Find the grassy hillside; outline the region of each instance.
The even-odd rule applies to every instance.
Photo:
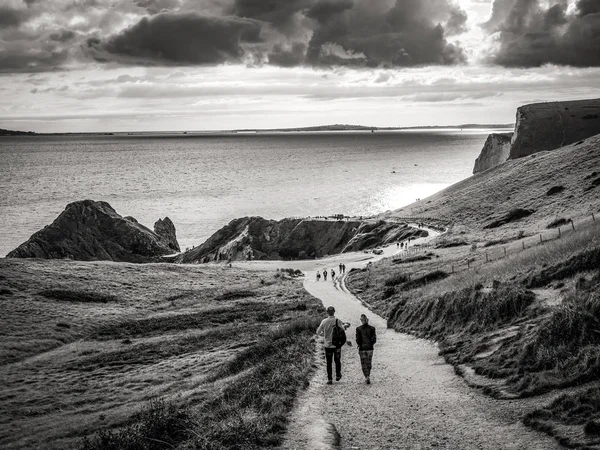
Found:
[[[185,267],[165,264],[145,265],[29,260],[0,260],[1,347],[0,446],[4,449],[48,448],[123,449],[173,448],[178,444],[187,448],[256,448],[277,444],[297,391],[306,384],[311,371],[314,346],[313,333],[323,313],[319,303],[305,292],[299,282],[283,272],[250,273],[226,267]]]
[[[453,224],[430,248],[396,260],[386,260],[350,274],[349,285],[363,301],[388,318],[388,327],[439,341],[441,353],[469,383],[498,398],[507,399],[546,395],[550,400],[547,406],[531,412],[523,418],[525,423],[554,435],[564,444],[573,448],[597,448],[600,444],[600,241],[600,136],[579,144],[510,162],[466,180],[422,202],[423,213],[430,216],[452,218]],[[530,214],[505,214],[516,209],[529,210]]]
[[[524,158],[513,160],[464,180],[432,196],[390,214],[391,217],[416,215],[447,218],[456,225],[449,230],[451,235],[466,232],[481,241],[515,236],[519,231],[529,234],[545,228],[555,219],[563,217],[575,220],[592,212],[600,210],[600,135],[560,149],[537,153]],[[500,219],[509,218],[509,213],[515,210],[525,210],[532,213],[498,227],[486,228]]]

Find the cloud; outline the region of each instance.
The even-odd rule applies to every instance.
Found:
[[[131,65],[214,65],[228,62],[286,67],[303,66],[329,66],[386,67],[459,64],[465,61],[465,53],[459,44],[448,42],[448,38],[464,33],[467,17],[454,0],[205,0],[201,2],[194,0],[62,0],[58,1],[22,0],[10,0],[0,8],[0,71],[52,70],[69,65],[84,64],[94,61]]]
[[[0,28],[4,28],[17,27],[19,26],[28,19],[30,15],[27,10],[2,6],[0,6]]]
[[[144,17],[136,24],[105,40],[96,38],[87,39],[87,48],[98,61],[111,60],[116,55],[121,62],[155,62],[171,64],[216,64],[228,61],[240,61],[244,55],[243,43],[260,43],[260,25],[255,21],[237,17],[223,17],[205,16],[195,13],[162,13],[149,18]]]
[[[319,65],[346,64],[365,65],[369,67],[381,66],[385,67],[436,64],[440,65],[463,63],[466,59],[463,51],[460,47],[450,44],[446,39],[446,26],[455,34],[463,26],[466,19],[465,13],[452,3],[445,0],[398,0],[394,3],[384,0],[356,1],[352,8],[332,8],[331,0],[323,0],[330,8],[321,7],[322,14],[318,15],[318,24],[310,41],[307,56],[309,62]],[[364,58],[333,58],[326,48],[332,44],[339,46],[349,55],[364,55]],[[316,4],[312,11],[319,9]]]
[[[497,48],[489,58],[493,63],[509,67],[537,67],[547,64],[584,67],[600,67],[600,2],[596,0],[577,0],[574,10],[570,11],[567,0],[556,0],[549,5],[537,0],[516,0],[510,3],[505,0],[495,0],[491,19],[482,26],[497,39]]]

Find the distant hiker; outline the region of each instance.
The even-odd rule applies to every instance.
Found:
[[[327,269],[323,269],[323,275],[324,281],[327,281],[327,276],[328,274]]]
[[[336,381],[340,380],[342,376],[341,371],[341,348],[346,342],[345,330],[349,325],[345,324],[335,316],[335,308],[330,305],[327,309],[328,318],[323,319],[316,332],[317,335],[323,335],[325,340],[324,345],[326,359],[327,373],[328,380],[326,384],[332,384],[333,379],[332,370],[332,359],[335,363]]]
[[[367,384],[370,384],[370,376],[372,364],[373,351],[373,347],[376,342],[376,328],[368,324],[368,317],[363,313],[360,317],[360,319],[363,325],[356,328],[356,342],[358,349],[363,373]]]
[[[340,274],[343,273],[343,265],[341,262],[339,265],[339,272]]]
[[[331,276],[332,282],[335,282],[335,272],[332,268],[331,270]]]
[[[345,264],[342,264],[342,273],[346,274],[344,273],[346,273],[346,268]]]
[[[401,248],[400,247],[400,243],[397,243],[397,249]]]
[[[321,276],[320,271],[317,271],[316,276],[317,281],[320,281]]]

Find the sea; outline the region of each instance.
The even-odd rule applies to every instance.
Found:
[[[403,207],[470,176],[476,159],[490,130],[427,129],[369,132],[189,133],[0,137],[0,256],[5,255],[55,219],[70,202],[87,199],[107,201],[121,216],[132,216],[151,229],[158,218],[169,217],[174,223],[182,250],[201,244],[213,233],[235,218],[246,216],[261,216],[269,219],[340,214],[355,216],[368,216]]]

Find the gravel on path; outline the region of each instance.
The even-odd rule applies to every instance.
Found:
[[[352,345],[342,349],[342,380],[327,386],[322,347],[319,343],[315,374],[308,389],[301,394],[290,421],[282,449],[312,450],[334,448],[349,449],[439,449],[462,450],[549,450],[562,448],[556,441],[546,435],[527,429],[519,419],[531,407],[527,400],[498,401],[485,396],[480,392],[469,387],[438,354],[437,344],[387,329],[385,319],[371,312],[346,290],[342,279],[316,282],[314,269],[306,273],[304,286],[308,292],[322,300],[325,306],[334,305],[338,319],[352,323],[347,332]],[[377,329],[378,341],[375,347],[371,385],[366,384],[361,370],[357,349],[354,343],[354,334],[363,312]],[[353,267],[362,267],[367,262],[354,262],[348,257],[346,261],[348,271]]]

